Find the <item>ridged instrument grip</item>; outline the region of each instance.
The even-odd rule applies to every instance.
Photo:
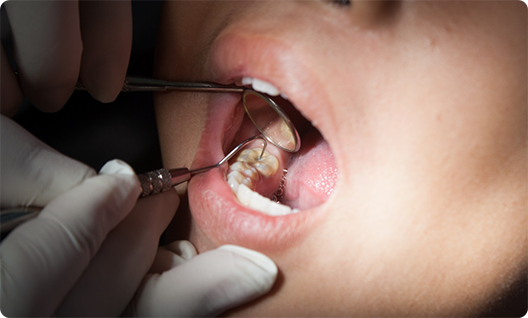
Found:
[[[171,187],[189,180],[191,176],[190,170],[186,168],[180,168],[168,170],[162,168],[160,169],[137,175],[141,185],[142,194],[141,192],[140,197],[145,197],[151,195],[165,192],[171,189]]]
[[[142,191],[140,197],[143,197],[168,191],[171,187],[171,176],[168,170],[162,168],[157,170],[137,175],[140,182]]]

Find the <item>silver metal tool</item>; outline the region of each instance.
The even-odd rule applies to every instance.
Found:
[[[249,88],[209,83],[169,82],[162,80],[147,78],[127,77],[121,92],[141,92],[175,90],[213,92],[238,92],[243,94],[243,103],[246,112],[262,135],[249,138],[237,146],[217,164],[194,170],[182,168],[167,170],[163,168],[138,175],[141,185],[141,197],[147,196],[168,191],[171,187],[189,180],[193,175],[205,172],[224,164],[246,145],[257,138],[264,142],[261,157],[264,153],[268,141],[284,151],[295,152],[300,149],[300,138],[298,133],[290,119],[272,99]],[[1,234],[2,238],[15,227],[24,222],[37,216],[42,208],[34,207],[0,211]],[[80,81],[75,88],[80,91],[87,91]]]
[[[232,151],[221,160],[217,164],[193,170],[189,170],[188,168],[180,168],[168,170],[162,169],[164,168],[137,175],[142,186],[141,187],[142,192],[139,197],[144,197],[155,194],[166,192],[174,186],[187,181],[195,174],[206,172],[223,164],[229,160],[246,145],[257,139],[261,139],[263,142],[263,148],[260,157],[264,154],[267,144],[266,138],[262,136],[254,136],[244,141],[233,149]]]
[[[238,145],[221,160],[217,164],[193,170],[186,168],[180,168],[168,170],[163,168],[138,175],[141,186],[141,192],[140,197],[144,197],[168,191],[171,187],[189,180],[193,175],[205,172],[220,166],[229,160],[245,146],[256,139],[261,139],[263,142],[263,148],[260,157],[264,154],[267,146],[267,140],[262,136],[254,136],[244,141]],[[43,208],[37,207],[22,207],[0,211],[0,241],[12,230],[19,225],[37,216]]]
[[[295,152],[300,149],[301,143],[299,135],[291,120],[287,115],[270,97],[255,91],[252,88],[229,85],[223,85],[212,83],[186,82],[170,82],[163,80],[149,78],[133,77],[127,77],[122,88],[121,92],[160,92],[170,90],[207,92],[229,92],[242,93],[243,105],[248,116],[260,132],[268,141],[282,150],[289,152]],[[87,91],[81,82],[77,82],[76,90]]]
[[[151,78],[137,77],[130,76],[126,77],[121,92],[158,92],[170,90],[196,91],[213,92],[237,92],[241,93],[248,88],[230,85],[224,85],[212,83],[186,82],[171,82],[163,80]],[[75,90],[86,91],[86,89],[82,83],[78,82]]]

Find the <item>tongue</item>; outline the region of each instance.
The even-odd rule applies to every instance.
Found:
[[[304,210],[312,208],[325,202],[333,191],[337,177],[337,170],[333,155],[327,143],[317,131],[313,131],[308,135],[303,137],[303,144],[302,148],[294,157],[288,168],[287,179],[284,196],[281,202],[293,208]]]

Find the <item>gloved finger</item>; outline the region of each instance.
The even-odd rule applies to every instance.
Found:
[[[148,273],[158,273],[160,274],[182,264],[198,254],[195,248],[190,241],[182,240],[173,242],[166,246],[160,247],[159,248],[153,263]]]
[[[3,139],[0,145],[2,157],[0,164],[2,175],[0,186],[2,209],[26,206],[32,206],[43,207],[52,199],[86,179],[95,175],[95,171],[89,167],[77,161],[63,155],[42,142],[32,135],[9,118],[1,115],[0,124],[0,131]]]
[[[225,311],[257,298],[269,292],[275,281],[277,274],[277,268],[273,262],[263,254],[237,246],[226,245],[217,249],[203,253],[180,265],[162,274],[148,274],[143,281],[126,313],[141,316],[215,316]]]
[[[20,85],[25,96],[39,109],[46,112],[53,112],[59,110],[68,100],[74,89],[79,77],[82,49],[78,5],[77,1],[62,1],[7,1],[5,5],[13,34],[14,56],[17,64]]]
[[[161,235],[172,219],[179,203],[179,198],[175,189],[161,194],[140,199],[132,211],[108,236],[85,272],[61,304],[55,315],[68,317],[75,316],[91,317],[98,316],[108,316],[117,317],[123,312],[153,262]]]
[[[111,102],[117,97],[124,83],[132,46],[132,11],[130,1],[83,1],[79,3],[82,39],[84,47],[82,55],[81,71],[80,76],[82,83],[94,98],[102,102]]]
[[[1,114],[6,116],[11,117],[16,114],[17,111],[23,100],[23,95],[14,72],[11,66],[3,46],[2,44],[1,49],[1,81],[0,86],[1,105],[0,103]]]
[[[185,261],[189,260],[195,256],[199,255],[194,246],[190,241],[185,240],[181,240],[179,241],[175,241],[165,246],[165,249],[179,256]]]
[[[131,168],[122,169],[127,164],[117,161],[111,161],[107,170],[118,170],[110,166],[120,166],[122,174],[108,175],[101,175],[88,179],[50,202],[42,211],[38,217],[18,227],[5,238],[1,246],[1,292],[2,313],[8,316],[48,316],[52,314],[87,267],[109,232],[131,211],[140,193],[139,181]]]

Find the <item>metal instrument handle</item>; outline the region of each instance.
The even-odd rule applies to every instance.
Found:
[[[183,168],[173,169],[169,171],[162,168],[160,169],[140,174],[138,176],[141,186],[142,193],[141,191],[140,197],[144,197],[155,194],[162,193],[168,191],[171,187],[189,180],[191,176],[189,169]]]
[[[171,90],[190,91],[219,92],[242,92],[247,89],[247,88],[230,85],[224,85],[212,83],[188,82],[170,82],[163,80],[151,78],[135,77],[130,76],[125,78],[125,81],[120,92],[155,92]],[[76,91],[86,91],[86,89],[80,80],[75,87]]]

